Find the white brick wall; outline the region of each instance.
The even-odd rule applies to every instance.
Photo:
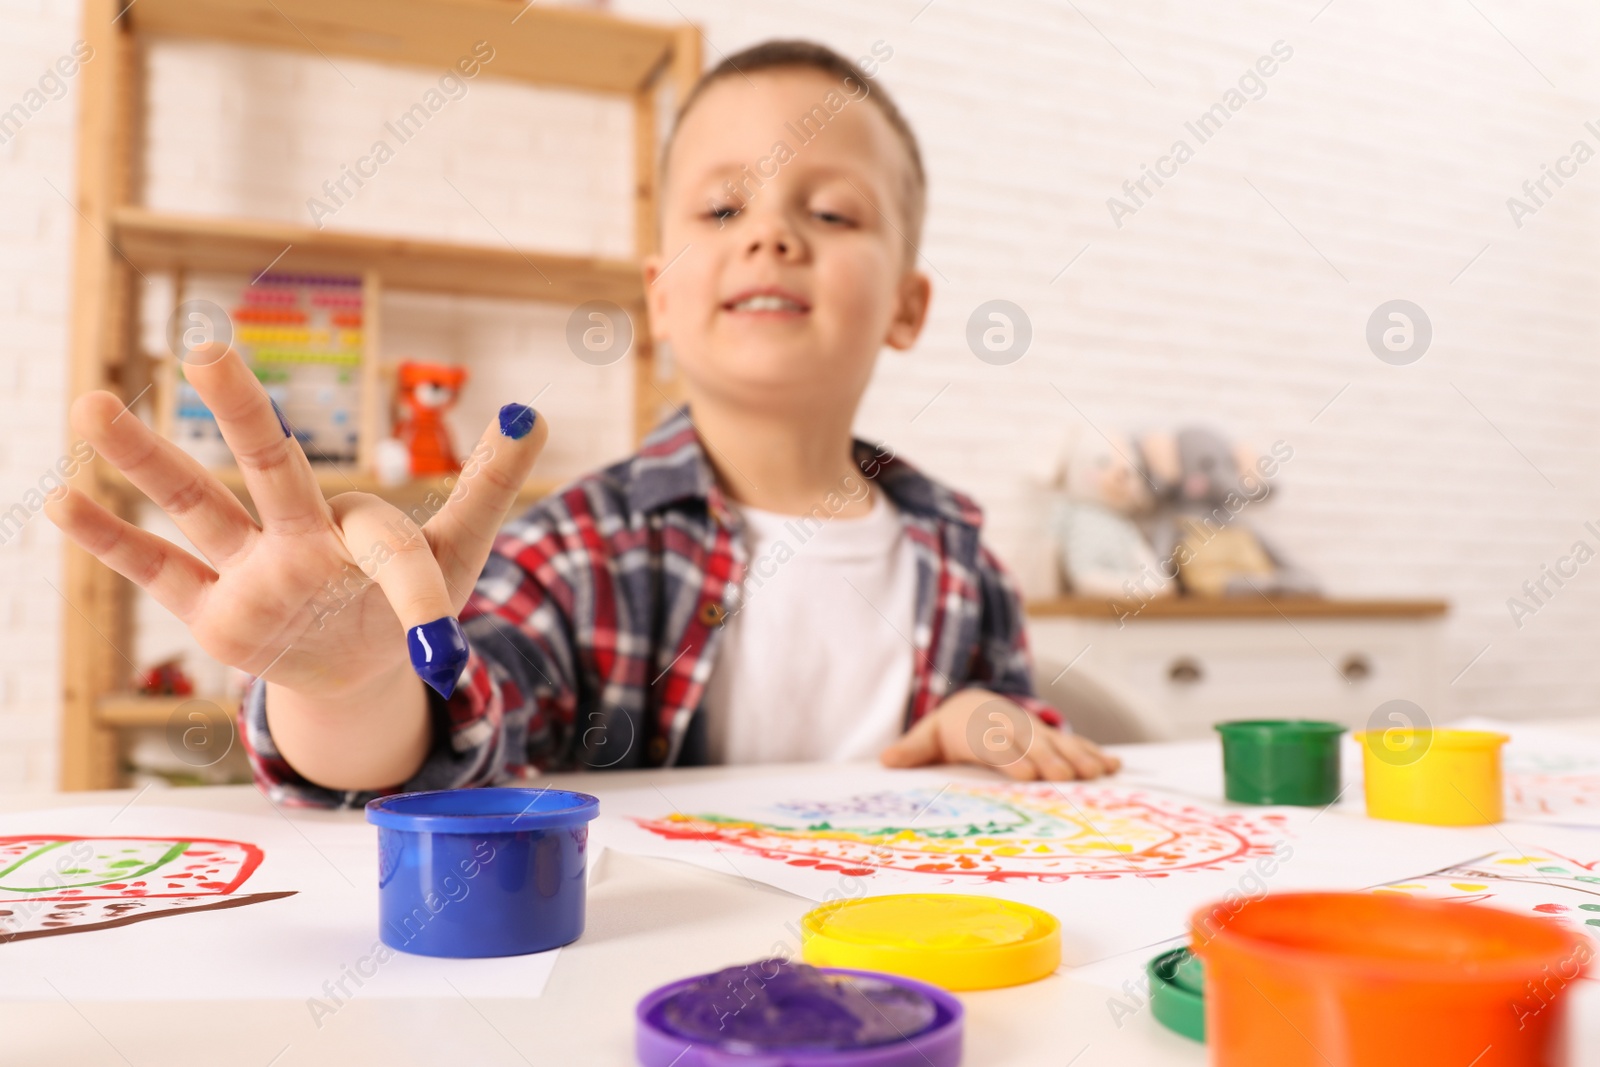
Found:
[[[1589,163],[1519,230],[1504,201],[1567,149],[1600,114],[1600,86],[1589,60],[1600,40],[1600,10],[1573,0],[1543,4],[1282,0],[1216,5],[892,0],[872,5],[806,0],[761,6],[724,0],[620,0],[619,12],[670,22],[685,14],[706,29],[708,61],[770,35],[812,36],[857,56],[882,39],[895,49],[881,74],[920,134],[933,182],[925,252],[937,295],[927,333],[915,353],[885,356],[859,425],[987,506],[990,540],[1034,593],[1048,591],[1040,506],[1028,472],[1078,423],[1140,430],[1202,420],[1263,444],[1282,438],[1296,450],[1260,523],[1338,595],[1447,596],[1446,662],[1454,683],[1445,713],[1584,714],[1600,696],[1600,667],[1588,636],[1600,620],[1600,567],[1586,568],[1518,631],[1504,603],[1600,518],[1595,416],[1600,405],[1595,248],[1600,162]],[[479,77],[329,224],[542,247],[620,255],[629,247],[627,111],[577,95],[523,90]],[[437,79],[437,73],[173,42],[156,49],[148,199],[154,207],[309,220],[305,202]],[[0,310],[9,328],[0,335],[0,500],[14,500],[60,448],[72,211],[45,183],[70,194],[73,98],[49,104],[0,155]],[[564,477],[625,452],[626,373],[578,365],[562,344],[563,309],[404,297],[387,302],[386,355],[471,360],[476,380],[460,422],[475,428],[506,395],[537,393],[557,428],[544,473]],[[0,553],[0,787],[37,786],[51,777],[61,603],[43,579],[60,573],[54,530],[41,520]],[[1105,203],[1184,130],[1279,39],[1295,50],[1252,100],[1119,229]],[[74,5],[0,0],[0,106],[8,106],[77,35]],[[978,303],[998,296],[1021,304],[1033,321],[1033,348],[1009,367],[981,363],[965,347],[965,320]],[[1368,314],[1396,296],[1419,302],[1434,322],[1434,347],[1411,367],[1381,364],[1363,341]]]
[[[59,99],[47,100],[0,150],[0,322],[0,493],[0,511],[18,503],[62,453],[64,441],[68,282],[76,216],[66,197],[73,196],[76,93],[70,89]],[[38,788],[54,781],[61,633],[66,606],[56,590],[61,588],[58,536],[42,515],[34,515],[16,538],[0,546],[0,790]],[[40,2],[0,2],[0,111],[10,110],[69,49],[76,36],[77,5]]]

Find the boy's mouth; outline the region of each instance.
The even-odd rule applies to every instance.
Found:
[[[723,303],[723,310],[736,313],[755,314],[795,315],[809,313],[810,304],[795,294],[773,286],[742,291]]]

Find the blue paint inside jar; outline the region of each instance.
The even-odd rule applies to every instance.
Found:
[[[483,788],[400,794],[376,799],[367,805],[367,820],[378,827],[380,939],[391,948],[419,955],[465,958],[524,954],[552,949],[576,940],[585,929],[587,825],[598,813],[597,798],[561,789]]]

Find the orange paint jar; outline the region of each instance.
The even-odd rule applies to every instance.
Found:
[[[1595,950],[1589,941],[1551,921],[1482,906],[1359,893],[1287,893],[1245,902],[1235,910],[1222,903],[1197,911],[1191,919],[1194,952],[1205,961],[1206,1038],[1215,1067],[1466,1067],[1552,1067],[1561,1063],[1566,992],[1587,969]]]

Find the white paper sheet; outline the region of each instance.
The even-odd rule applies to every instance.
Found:
[[[1220,739],[1129,744],[1106,746],[1108,751],[1120,757],[1124,763],[1115,780],[1178,793],[1208,801],[1223,802],[1224,780]]]
[[[333,1013],[354,997],[536,997],[542,992],[560,950],[526,956],[462,960],[430,958],[385,950],[379,946],[376,828],[362,822],[297,820],[140,805],[126,808],[84,807],[0,815],[0,838],[21,835],[65,835],[100,839],[138,837],[173,839],[205,838],[247,843],[261,849],[260,865],[230,893],[211,891],[205,901],[289,891],[292,895],[220,909],[164,914],[127,925],[0,942],[0,1000],[163,1000],[285,998],[305,1001],[313,1015]],[[0,906],[39,926],[38,904],[12,891]],[[37,879],[40,865],[56,855],[69,857],[70,842],[15,874]]]
[[[1479,717],[1449,724],[1453,727],[1498,731],[1509,735],[1512,740],[1502,749],[1505,786],[1505,817],[1511,821],[1577,826],[1600,827],[1600,738],[1555,727],[1526,725]]]
[[[1183,934],[1193,911],[1235,892],[1243,896],[1288,889],[1359,889],[1450,866],[1504,846],[1493,828],[1445,829],[1375,821],[1332,810],[1222,806],[1126,783],[1009,783],[948,776],[945,772],[864,769],[610,794],[594,836],[620,851],[676,859],[782,889],[812,900],[906,892],[970,892],[1009,898],[1047,909],[1062,921],[1065,965],[1080,966]]]

